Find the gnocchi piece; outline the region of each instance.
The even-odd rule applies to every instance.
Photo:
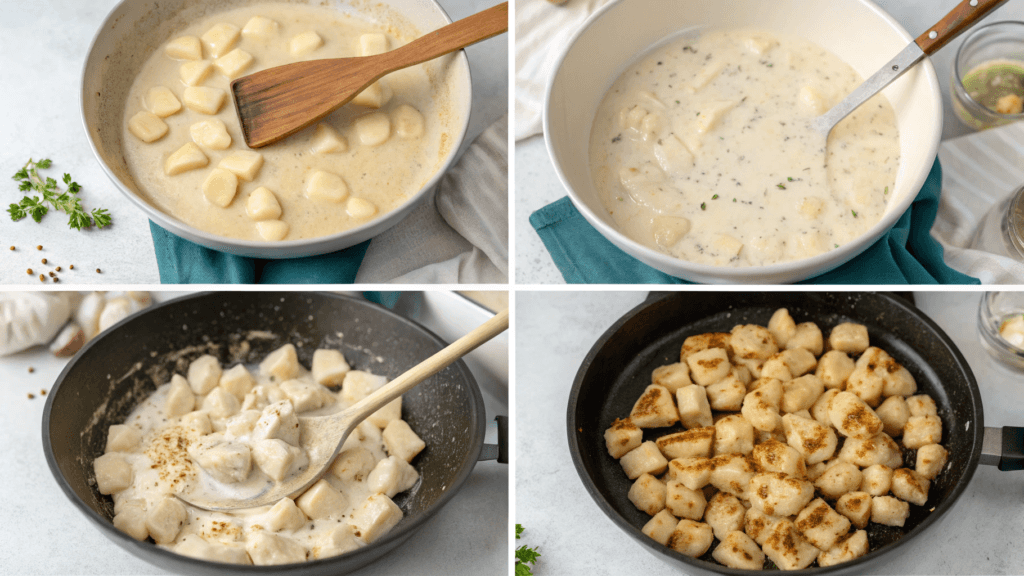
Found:
[[[93,463],[97,489],[101,494],[108,495],[120,492],[130,487],[134,476],[131,466],[120,453],[107,453],[95,459]]]
[[[753,53],[762,56],[778,45],[778,41],[773,38],[757,34],[753,34],[744,41],[744,46]]]
[[[345,376],[342,382],[342,399],[349,404],[353,404],[361,400],[387,383],[387,378],[371,374],[367,372],[356,370],[350,370]]]
[[[864,529],[867,525],[870,519],[872,498],[871,494],[861,491],[846,493],[838,499],[836,507],[837,511],[848,519],[857,529]]]
[[[263,164],[263,157],[260,153],[249,150],[239,150],[232,153],[222,159],[218,166],[233,173],[240,179],[249,182],[255,179]]]
[[[379,109],[385,105],[393,97],[393,92],[388,85],[381,81],[377,81],[368,86],[356,95],[350,102],[352,104],[369,108]]]
[[[119,530],[139,541],[144,541],[149,537],[149,533],[145,523],[146,517],[145,507],[146,503],[144,499],[133,499],[125,502],[115,514],[112,520],[113,525]]]
[[[930,444],[922,446],[918,449],[916,459],[916,473],[927,480],[933,480],[945,466],[948,458],[948,452],[944,447],[938,444]]]
[[[828,550],[836,543],[838,539],[849,531],[851,524],[849,519],[837,512],[822,499],[818,498],[809,503],[797,516],[795,526],[808,541],[820,550]]]
[[[622,457],[640,445],[642,441],[642,430],[631,422],[630,418],[622,419],[616,418],[612,424],[606,431],[604,436],[607,450],[613,458],[618,459]]]
[[[128,123],[128,128],[131,133],[140,140],[145,143],[151,143],[156,141],[163,137],[169,130],[166,123],[157,115],[148,111],[141,111],[132,116]]]
[[[905,399],[911,416],[937,416],[937,408],[933,399],[927,395],[916,395]]]
[[[306,561],[306,550],[294,540],[262,531],[255,531],[248,539],[245,544],[245,550],[249,555],[254,565],[275,565],[302,562]]]
[[[788,414],[782,417],[783,428],[788,444],[798,450],[804,457],[808,465],[819,463],[831,458],[835,452],[838,442],[836,435],[830,427],[826,427],[813,420],[793,414]]]
[[[676,551],[691,557],[697,558],[706,553],[713,541],[713,532],[711,527],[704,523],[686,519],[681,519],[668,539],[666,545]]]
[[[324,387],[316,383],[303,380],[290,380],[280,384],[280,389],[291,402],[296,412],[304,412],[318,409],[326,405],[334,403],[335,399]]]
[[[662,545],[667,545],[669,539],[675,530],[678,522],[677,518],[667,510],[662,510],[649,520],[640,531]]]
[[[802,198],[798,201],[797,208],[798,212],[807,220],[815,220],[820,217],[824,210],[825,206],[824,201],[820,198],[812,196]]]
[[[291,445],[282,440],[274,438],[254,441],[252,445],[252,458],[258,468],[269,477],[279,482],[283,480],[297,464],[298,459],[300,464],[304,460],[301,449]]]
[[[797,478],[803,478],[806,474],[806,465],[802,455],[794,448],[776,440],[770,439],[754,446],[751,457],[755,465],[761,470],[771,472],[779,472]]]
[[[1012,115],[1017,115],[1024,112],[1024,100],[1018,94],[1007,94],[997,100],[995,111],[1001,114]]]
[[[174,60],[202,60],[202,45],[200,39],[194,36],[182,36],[169,41],[164,48],[165,55]]]
[[[279,241],[284,239],[288,234],[290,227],[288,223],[280,220],[261,220],[256,223],[257,230],[263,240],[270,241]]]
[[[182,106],[180,102],[171,90],[164,86],[156,86],[148,90],[145,99],[146,108],[155,115],[161,118],[170,116],[180,111]]]
[[[249,476],[252,465],[252,455],[248,446],[244,444],[231,442],[224,442],[205,449],[200,448],[195,450],[190,446],[189,453],[197,464],[219,482],[228,484],[242,482]]]
[[[730,259],[738,256],[744,246],[742,242],[735,237],[725,234],[718,234],[712,242],[713,247],[719,251],[725,259]]]
[[[691,224],[688,219],[679,217],[657,216],[652,219],[652,231],[654,235],[656,243],[660,246],[670,248],[678,243],[691,229]]]
[[[361,56],[372,56],[382,54],[389,50],[389,43],[387,38],[384,34],[378,33],[370,33],[366,34],[362,34],[359,39],[359,48]]]
[[[189,130],[192,141],[203,147],[213,150],[224,150],[230,147],[232,140],[230,135],[227,131],[226,126],[222,121],[216,118],[211,118],[191,125]]]
[[[899,527],[903,527],[907,518],[909,517],[909,504],[896,498],[889,496],[877,496],[872,498],[871,513],[871,521],[883,525]]]
[[[195,397],[186,379],[179,375],[175,374],[172,377],[164,405],[164,413],[171,418],[184,415],[192,411],[195,407]]]
[[[661,453],[654,441],[646,441],[620,458],[620,464],[630,480],[634,480],[644,474],[659,475],[667,469],[668,461]]]
[[[386,495],[376,494],[369,497],[360,508],[355,511],[351,518],[351,523],[358,531],[359,537],[367,543],[371,543],[389,531],[402,519],[403,514],[400,508]]]
[[[164,497],[147,512],[145,524],[150,536],[157,544],[169,544],[174,541],[187,519],[187,514],[184,505],[174,497]]]
[[[831,389],[842,390],[845,386],[846,381],[855,369],[855,363],[846,353],[836,350],[830,350],[823,355],[818,361],[818,365],[815,374],[824,384],[827,389]]]
[[[783,396],[780,407],[783,413],[791,414],[810,409],[824,390],[824,384],[815,375],[805,375],[783,384]]]
[[[829,465],[819,478],[815,482],[815,487],[825,496],[831,500],[835,500],[844,494],[858,490],[863,480],[862,473],[858,467],[848,462],[840,460]]]
[[[719,540],[723,540],[728,533],[743,530],[746,510],[738,498],[725,492],[719,492],[707,502],[704,517],[704,522],[711,526],[714,534]]]
[[[814,420],[826,426],[833,426],[828,414],[832,399],[841,392],[837,389],[826,389],[824,393],[820,396],[811,407],[809,411]]]
[[[185,88],[183,95],[183,101],[186,106],[194,111],[205,114],[212,115],[217,114],[225,101],[226,95],[223,89],[200,86],[189,86]]]
[[[289,43],[289,49],[292,56],[298,58],[305,56],[313,52],[322,46],[324,42],[321,36],[314,31],[307,31],[294,36]]]
[[[867,327],[861,324],[846,322],[838,325],[832,329],[829,338],[829,344],[831,349],[850,354],[861,354],[869,347],[869,338]]]
[[[699,521],[704,515],[707,504],[705,497],[702,491],[688,487],[679,480],[670,480],[666,485],[666,492],[665,507],[674,517],[683,518]]]
[[[304,513],[298,507],[292,499],[288,498],[284,498],[279,501],[269,510],[266,522],[269,529],[274,532],[279,532],[283,530],[296,530],[305,525],[307,519]]]
[[[862,398],[850,392],[840,392],[834,396],[829,406],[828,413],[829,419],[839,433],[850,438],[865,439],[873,437],[883,431],[883,424],[881,420]]]
[[[668,471],[666,477],[669,481],[678,481],[691,490],[697,491],[708,485],[714,466],[710,458],[702,457],[675,458],[668,463]]]
[[[653,384],[648,386],[634,405],[630,414],[630,421],[640,428],[657,428],[670,426],[679,421],[679,414],[672,400],[671,393],[663,387]]]
[[[404,420],[392,420],[382,432],[383,440],[388,454],[402,458],[407,462],[411,462],[425,447],[425,443],[411,428]]]
[[[838,539],[835,545],[831,548],[820,553],[818,557],[819,566],[826,567],[848,562],[867,554],[869,550],[869,543],[866,530],[857,530]]]
[[[795,331],[786,344],[786,349],[791,349],[802,348],[807,350],[815,356],[821,355],[823,348],[823,338],[819,327],[814,322],[806,322],[796,325]]]
[[[654,156],[662,170],[671,178],[683,178],[694,168],[694,156],[682,141],[674,134],[670,134],[658,140],[652,148]]]
[[[347,199],[349,195],[349,189],[346,183],[342,177],[336,174],[324,171],[315,171],[310,178],[306,187],[306,196],[312,200],[323,202],[339,203]]]
[[[198,60],[196,61],[186,62],[179,67],[179,76],[183,83],[188,87],[196,87],[200,85],[209,77],[213,70],[213,65],[210,61],[204,60]]]
[[[814,495],[814,486],[808,481],[777,472],[761,472],[751,477],[747,491],[752,506],[768,516],[778,516],[783,517],[796,515],[801,510],[811,501]]]
[[[314,380],[320,385],[330,387],[335,387],[342,384],[346,375],[351,368],[341,351],[330,349],[319,349],[314,352],[311,369]]]
[[[802,348],[797,348],[789,350],[784,350],[778,354],[794,378],[798,378],[803,376],[816,368],[817,361],[812,353]]]
[[[692,355],[698,352],[712,348],[721,348],[727,352],[728,357],[732,358],[731,337],[731,333],[706,333],[687,337],[684,341],[680,353],[680,360],[685,361]]]
[[[789,340],[796,332],[796,326],[794,321],[786,308],[780,308],[774,312],[768,323],[767,328],[772,335],[779,347],[785,348]]]
[[[376,459],[370,451],[361,446],[356,446],[342,451],[335,459],[330,468],[331,473],[343,481],[362,481],[375,467],[377,463]]]
[[[299,446],[299,423],[292,403],[286,399],[271,404],[264,408],[261,416],[254,426],[252,437],[257,440],[274,439],[279,439],[293,446]]]
[[[764,554],[783,570],[797,570],[805,568],[815,561],[820,551],[804,538],[791,520],[783,519],[773,525],[770,533],[762,547]]]
[[[938,416],[932,415],[924,416],[910,416],[903,430],[903,444],[906,448],[917,449],[929,444],[937,444],[941,443],[942,435],[942,424]]]
[[[202,187],[205,199],[217,207],[225,208],[230,205],[237,193],[239,183],[237,176],[233,173],[220,168],[216,168],[212,170],[204,181]]]
[[[770,331],[766,328],[755,325],[740,325],[733,328],[730,341],[734,354],[739,358],[764,360],[779,352],[778,347]]]
[[[769,536],[772,528],[781,518],[778,517],[766,515],[757,508],[752,506],[746,513],[744,523],[744,532],[759,545],[763,545]]]
[[[318,539],[317,544],[313,550],[314,557],[318,559],[326,558],[336,556],[354,550],[358,549],[359,546],[356,540],[355,529],[352,525],[347,524],[343,524],[333,528]]]
[[[249,53],[239,48],[237,48],[214,60],[213,65],[221,74],[230,80],[237,78],[243,74],[255,61],[254,57]]]
[[[425,132],[425,124],[423,116],[416,108],[406,104],[403,104],[396,107],[392,112],[392,121],[395,127],[395,131],[401,139],[417,139],[423,136]]]
[[[397,494],[411,488],[419,479],[419,474],[409,463],[402,459],[393,456],[380,460],[370,472],[366,479],[367,487],[375,493],[384,494],[391,498]]]
[[[327,124],[322,123],[317,125],[313,133],[311,150],[317,154],[345,153],[348,149],[348,143],[344,136],[340,135],[336,130]]]
[[[877,464],[884,464],[893,468],[902,466],[902,455],[899,445],[888,435],[883,433],[867,439],[851,438],[847,439],[839,453],[838,458],[860,467],[868,467]]]
[[[275,220],[279,219],[283,211],[279,202],[273,192],[264,187],[260,187],[250,193],[246,205],[247,213],[251,219],[258,221],[271,220]]]
[[[689,386],[685,386],[677,390],[676,395],[679,419],[687,429],[708,427],[713,425],[711,410],[705,389],[697,384]]]
[[[141,439],[141,434],[137,428],[127,425],[111,425],[108,430],[105,453],[118,452],[131,452],[137,447]]]
[[[703,135],[715,129],[721,122],[724,117],[736,106],[737,102],[733,101],[718,101],[712,103],[701,109],[697,119],[695,132],[699,135]]]
[[[722,380],[731,372],[731,368],[726,351],[720,348],[711,348],[691,354],[686,361],[689,368],[690,377],[694,383],[703,386],[708,386]]]
[[[203,399],[202,410],[214,418],[223,419],[230,417],[239,412],[240,406],[240,401],[234,396],[223,389],[218,387],[213,390]]]
[[[674,459],[696,457],[710,457],[712,453],[712,446],[715,433],[715,427],[697,428],[662,436],[656,440],[659,450],[669,459]],[[638,433],[635,440],[638,446],[640,437]]]
[[[902,396],[889,396],[875,411],[876,415],[882,420],[884,432],[893,437],[898,437],[903,434],[903,430],[907,423],[910,417],[909,407]]]
[[[237,44],[241,36],[241,32],[239,28],[231,24],[225,23],[219,23],[210,28],[208,31],[201,36],[202,43],[207,53],[215,58],[220,57],[232,50]]]
[[[299,375],[299,366],[295,346],[289,343],[270,353],[259,365],[260,372],[271,375],[276,382],[281,382],[294,378]]]
[[[665,508],[666,504],[666,485],[652,475],[646,473],[638,477],[631,487],[628,493],[628,497],[637,509],[644,512],[649,515],[653,516]]]
[[[752,425],[744,419],[743,415],[733,414],[722,418],[714,424],[714,454],[750,454],[754,447],[754,434]]]
[[[266,41],[277,36],[279,32],[279,24],[275,21],[269,18],[262,16],[253,16],[241,30],[241,36],[246,39]]]
[[[830,109],[830,104],[822,93],[814,87],[808,86],[803,86],[799,91],[797,100],[801,108],[808,117],[814,117],[822,115]]]
[[[712,409],[718,411],[740,411],[747,389],[745,385],[734,376],[728,375],[723,379],[716,383],[706,387],[705,391]]]
[[[261,412],[257,410],[242,410],[240,413],[228,419],[225,425],[225,430],[230,436],[237,437],[250,434],[261,416]],[[205,433],[209,433],[212,428],[212,424],[210,424],[208,416],[205,417],[209,428]]]
[[[346,213],[351,217],[358,220],[367,219],[373,217],[377,212],[377,207],[371,202],[362,198],[354,197],[350,197],[346,204]]]
[[[860,488],[860,492],[866,493],[872,496],[881,496],[889,493],[891,485],[893,469],[884,464],[876,464],[866,467],[862,472],[862,482]]]
[[[325,480],[321,479],[305,492],[296,500],[296,505],[312,520],[327,519],[339,519],[344,516],[348,499]]]
[[[769,392],[763,389],[755,389],[745,396],[741,409],[741,414],[757,430],[768,432],[775,430],[781,426],[782,421],[779,411],[779,405],[778,401],[773,402]],[[779,391],[781,397],[781,383],[779,383]]]
[[[920,506],[924,506],[927,502],[930,483],[928,479],[913,470],[905,468],[898,468],[893,471],[892,480],[890,489],[893,495],[906,502]]]
[[[357,118],[354,122],[354,128],[361,145],[374,147],[385,143],[389,138],[391,134],[391,123],[387,114],[380,112],[375,112]]]
[[[670,392],[674,394],[679,388],[693,384],[690,378],[688,364],[684,362],[680,362],[658,367],[652,373],[652,383],[664,387]]]
[[[715,457],[711,461],[712,468],[709,480],[710,484],[722,491],[743,499],[748,499],[747,489],[755,472],[755,468],[749,459],[740,454],[724,454]]]
[[[401,419],[402,402],[402,398],[398,397],[367,417],[368,422],[382,430],[386,428],[391,421]]]

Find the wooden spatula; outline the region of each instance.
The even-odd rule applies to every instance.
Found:
[[[372,83],[388,73],[428,61],[507,31],[508,27],[508,1],[443,27],[394,50],[376,56],[315,60],[274,67],[237,79],[230,84],[246,145],[252,148],[259,148],[280,140],[320,120],[349,101]]]

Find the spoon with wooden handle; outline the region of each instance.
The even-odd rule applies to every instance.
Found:
[[[812,130],[823,136],[826,140],[834,127],[857,108],[901,76],[920,61],[938,51],[1008,0],[964,0],[941,20],[904,49],[897,56],[864,82],[841,102],[826,113],[813,119],[811,123]]]
[[[305,449],[309,462],[305,468],[277,483],[264,476],[250,475],[248,480],[240,484],[221,484],[200,469],[196,481],[191,483],[177,496],[186,503],[199,508],[216,511],[226,511],[272,505],[287,497],[297,497],[324,475],[348,437],[363,420],[409,390],[507,329],[509,324],[509,310],[505,309],[464,336],[372,393],[362,400],[343,410],[331,415],[299,418],[301,447]]]
[[[508,3],[505,2],[434,31],[392,51],[373,56],[314,60],[273,67],[235,80],[230,84],[245,143],[252,148],[259,148],[280,140],[320,120],[349,101],[367,87],[386,74],[433,59],[505,32],[508,28]]]

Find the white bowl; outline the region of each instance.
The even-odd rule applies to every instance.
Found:
[[[206,13],[249,3],[244,0],[122,0],[111,12],[101,26],[89,50],[83,71],[81,100],[84,126],[91,148],[106,173],[118,188],[157,225],[181,237],[213,249],[238,255],[273,259],[303,257],[331,252],[352,246],[374,237],[398,223],[424,199],[454,161],[467,130],[472,100],[469,64],[464,50],[428,63],[444,88],[449,102],[446,128],[451,144],[435,175],[398,208],[361,226],[332,235],[306,239],[277,242],[250,241],[220,236],[194,228],[153,206],[136,192],[137,186],[127,166],[122,149],[123,110],[131,83],[150,54],[177,29]],[[436,0],[381,0],[372,4],[358,0],[297,0],[305,3],[326,5],[345,13],[371,19],[399,30],[409,30],[412,26],[424,33],[452,22]]]
[[[862,236],[836,250],[807,259],[765,266],[734,268],[705,265],[677,259],[647,247],[623,235],[600,200],[592,180],[588,153],[591,127],[599,105],[610,86],[637,56],[662,39],[694,28],[728,28],[749,27],[802,36],[839,56],[865,78],[874,73],[914,40],[890,15],[868,0],[833,0],[812,2],[805,0],[733,0],[713,2],[705,0],[620,0],[604,6],[583,25],[560,58],[548,88],[544,111],[544,135],[553,164],[574,205],[603,236],[627,253],[664,273],[691,281],[709,283],[790,283],[813,277],[840,266],[870,247],[910,206],[925,181],[936,157],[942,130],[942,98],[934,67],[927,59],[883,91],[895,109],[900,137],[901,159],[894,190],[882,219]]]

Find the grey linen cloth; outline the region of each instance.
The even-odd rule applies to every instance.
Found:
[[[509,263],[508,190],[508,120],[507,115],[489,127],[471,144],[443,178],[427,200],[417,207],[400,223],[372,240],[356,278],[357,283],[447,284],[468,283],[507,284]]]

